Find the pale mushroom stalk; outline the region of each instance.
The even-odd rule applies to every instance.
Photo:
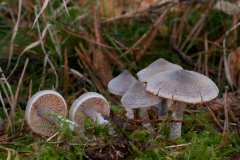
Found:
[[[96,112],[93,107],[87,105],[83,107],[82,112],[82,113],[91,119],[95,121],[97,121],[98,124],[106,124],[110,122],[106,120],[105,121],[102,115],[101,114],[101,113]]]
[[[134,114],[133,109],[129,108],[125,108],[125,109],[127,113],[126,112],[126,117],[130,119],[134,119]]]
[[[37,110],[37,115],[43,118],[52,124],[56,124],[57,123],[56,120],[55,121],[53,117],[48,115],[49,113],[52,114],[51,110],[50,112],[48,108],[44,106],[40,106]]]
[[[51,115],[54,114],[53,112],[48,109],[48,108],[44,106],[40,106],[37,110],[37,115],[43,118],[49,122],[50,123],[54,125],[60,125],[62,128],[63,124],[62,122],[59,122]],[[78,126],[78,124],[77,124],[72,121],[65,119],[63,119],[65,118],[59,115],[58,117],[57,115],[57,118],[62,120],[63,121],[68,123],[69,124],[69,128],[73,131],[74,130],[74,126]]]
[[[172,106],[172,120],[182,120],[183,118],[183,114],[185,106],[185,103],[184,102],[176,101]],[[181,132],[182,122],[172,122],[168,125],[170,126],[170,130],[169,137],[172,139],[174,139],[181,136]]]
[[[148,112],[147,111],[147,107],[149,107],[157,104],[160,103],[160,99],[159,97],[147,92],[146,90],[146,86],[140,82],[136,82],[122,97],[121,99],[121,103],[124,107],[129,108],[140,108],[140,118],[144,120],[149,120]],[[148,129],[150,129],[152,128],[150,123],[144,123],[143,126]]]
[[[166,99],[160,98],[161,102],[153,106],[154,107],[156,112],[158,116],[158,119],[163,119],[167,117],[168,115],[168,101]]]
[[[125,111],[128,113],[126,113],[126,117],[130,119],[134,119],[134,114],[133,109],[126,109],[125,107]]]
[[[141,107],[140,110],[140,119],[143,120],[150,120],[149,117],[147,109],[147,107]],[[143,126],[148,129],[152,129],[151,123],[143,123]]]

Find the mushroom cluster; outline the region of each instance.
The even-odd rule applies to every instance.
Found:
[[[147,92],[144,85],[135,78],[126,70],[125,69],[122,73],[113,79],[108,83],[108,89],[110,93],[117,95],[122,96],[121,101],[122,106],[124,106],[126,111],[127,111],[126,116],[127,118],[134,119],[134,115],[133,108],[140,108],[140,118],[145,120],[149,120],[149,118],[146,107],[153,105],[155,105],[159,103],[159,98],[156,96]],[[149,123],[147,123],[142,125],[145,127],[151,129],[151,124]],[[150,100],[154,99],[154,101]]]
[[[75,100],[70,109],[70,120],[65,119],[67,112],[67,107],[66,103],[64,99],[58,92],[51,90],[44,90],[34,94],[29,100],[27,104],[25,115],[27,123],[32,131],[39,134],[46,136],[51,136],[56,132],[56,128],[63,125],[62,121],[68,123],[70,129],[76,131],[77,134],[82,135],[84,130],[83,127],[83,119],[82,114],[99,123],[100,124],[108,123],[108,121],[104,120],[103,116],[108,116],[110,112],[110,108],[106,99],[101,95],[97,93],[93,92],[86,93],[82,95],[77,99]],[[57,117],[52,116],[57,114]]]
[[[168,100],[173,101],[172,108],[173,108],[173,112],[171,116],[173,120],[182,120],[184,107],[189,103],[194,104],[207,102],[217,97],[219,92],[218,88],[212,80],[205,76],[196,72],[184,70],[183,68],[160,58],[144,69],[138,72],[137,75],[138,79],[135,78],[126,70],[108,83],[108,89],[110,93],[121,96],[121,102],[122,106],[126,107],[127,114],[126,115],[127,118],[134,118],[133,108],[140,108],[140,118],[144,120],[149,120],[147,108],[153,106],[157,108],[158,119],[166,118],[168,111]],[[51,90],[43,90],[33,95],[29,100],[27,104],[25,115],[27,123],[32,131],[46,136],[50,136],[54,134],[58,126],[62,126],[64,122],[68,123],[70,129],[76,131],[79,135],[83,134],[84,128],[84,119],[83,115],[100,124],[106,124],[109,122],[103,118],[109,116],[110,112],[110,107],[107,100],[100,94],[93,92],[89,92],[82,95],[73,102],[69,112],[70,116],[70,120],[66,120],[65,118],[67,114],[67,106],[65,100],[58,92]],[[170,128],[170,132],[169,137],[173,139],[179,137],[181,133],[182,122],[172,122],[169,124]],[[143,123],[143,127],[150,129],[152,128],[150,123]],[[52,116],[57,114],[57,117]]]
[[[154,106],[156,107],[158,113],[158,117],[161,118],[165,117],[167,113],[167,102],[166,100],[154,95],[147,92],[145,84],[142,82],[145,82],[154,75],[161,72],[173,70],[182,69],[183,68],[179,66],[171,63],[161,58],[155,61],[146,68],[142,70],[137,73],[138,79],[138,80],[135,78],[126,70],[116,77],[109,82],[108,87],[109,92],[113,94],[122,96],[121,101],[121,103],[125,108],[127,112],[126,115],[127,118],[134,118],[133,108],[140,108],[140,118],[144,120],[149,120],[149,117],[147,111],[147,107]],[[145,123],[147,124],[142,124],[147,128],[151,128],[151,124],[149,123]]]
[[[167,117],[168,109],[168,100],[173,101],[173,106],[172,120],[182,120],[184,108],[187,102],[193,104],[207,102],[217,97],[219,91],[217,87],[213,81],[207,77],[203,75],[196,72],[184,70],[182,67],[171,63],[161,58],[154,62],[144,69],[137,73],[138,80],[133,77],[128,71],[125,71],[115,78],[109,82],[108,87],[109,91],[114,94],[122,96],[121,100],[121,104],[125,107],[127,112],[126,116],[129,118],[134,118],[132,108],[140,108],[140,119],[149,119],[146,107],[155,106],[157,110],[158,118],[161,119]],[[181,130],[182,122],[173,122],[169,124],[170,128],[170,138],[178,138],[181,134]],[[146,85],[144,84],[146,81]]]

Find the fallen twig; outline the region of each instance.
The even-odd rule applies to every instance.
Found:
[[[228,88],[229,87],[225,86],[225,93],[223,94],[224,98],[224,108],[225,120],[224,127],[223,136],[225,136],[224,141],[221,143],[216,147],[215,147],[213,151],[215,152],[216,151],[221,148],[227,143],[229,138],[228,133],[229,124],[228,123],[228,115],[227,100],[227,96]]]
[[[157,138],[156,136],[156,139],[161,141],[166,142],[173,145],[177,145],[179,144],[173,141],[168,140],[158,136]]]
[[[190,67],[195,67],[195,65],[191,60],[190,58],[180,51],[178,47],[177,48],[176,44],[171,44],[171,46],[173,50],[179,57],[182,61],[183,63],[187,63],[185,64],[192,66]]]
[[[209,107],[206,103],[206,105],[208,109],[215,121],[222,131],[224,130],[223,126],[222,126],[213,112],[211,108],[212,107]]]
[[[23,70],[20,78],[18,84],[15,94],[13,103],[13,107],[11,107],[10,114],[10,120],[11,118],[14,122],[15,111],[17,103],[18,95],[20,88],[20,87],[22,83],[23,77],[25,73],[25,71],[29,61],[28,57],[25,62]]]
[[[170,146],[165,147],[168,148],[172,148],[183,147],[184,145],[184,147],[189,145],[193,143],[187,143],[185,144],[181,144]]]
[[[191,122],[187,122],[182,120],[174,120],[170,119],[158,120],[159,119],[155,120],[146,120],[136,119],[122,118],[124,120],[129,122],[140,123],[157,123],[166,122],[164,123],[171,122],[181,122],[191,124]]]

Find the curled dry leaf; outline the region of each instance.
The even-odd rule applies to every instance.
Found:
[[[240,12],[240,7],[239,9],[240,5],[240,1],[237,1],[233,3],[226,1],[217,1],[213,8],[217,10],[221,10],[222,11],[229,15],[232,15]]]
[[[100,3],[99,8],[100,14],[101,16],[110,18],[111,17],[115,17],[119,16],[124,13],[136,12],[136,11],[140,10],[145,9],[158,2],[159,2],[159,0],[133,0],[135,1],[129,0],[101,0]],[[161,1],[165,1],[167,2],[169,0],[161,0]]]
[[[232,81],[234,86],[239,90],[240,88],[240,73],[239,75],[240,67],[240,47],[238,47],[238,48],[230,53],[228,59],[228,64],[229,68]]]
[[[229,92],[227,98],[226,96],[226,101],[227,105],[229,105],[234,112],[234,113],[236,117],[240,117],[240,99],[238,99],[237,94]],[[215,114],[219,116],[223,116],[224,114],[224,98],[222,97],[223,98],[218,98],[213,101],[214,102],[210,104],[212,105],[210,105],[212,110]]]
[[[93,52],[93,68],[94,74],[95,74],[100,78],[102,82],[105,87],[109,84],[108,83],[112,78],[111,74],[112,72],[111,66],[108,60],[101,50],[99,49],[95,49]]]

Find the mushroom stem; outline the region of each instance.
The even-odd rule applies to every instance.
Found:
[[[127,110],[126,117],[130,119],[134,119],[134,114],[133,109],[129,108],[125,108],[126,112]]]
[[[140,119],[143,120],[150,120],[149,117],[147,110],[147,108],[145,107],[141,107],[140,110]],[[143,123],[143,126],[148,129],[152,129],[151,123]]]
[[[84,106],[82,110],[83,114],[90,118],[91,119],[95,121],[97,121],[98,124],[104,124],[110,122],[106,120],[105,121],[102,115],[101,114],[101,113],[96,112],[93,108],[93,107],[87,105],[85,106]]]
[[[158,117],[158,119],[163,119],[167,117],[168,115],[168,103],[166,99],[161,99],[161,102],[155,105],[154,106],[156,110]]]
[[[175,120],[182,120],[183,116],[183,112],[185,107],[185,103],[183,102],[178,101],[176,102],[172,105],[172,119]],[[172,139],[174,139],[181,136],[181,132],[182,122],[172,122],[169,124],[170,128],[170,132],[169,137]]]
[[[40,116],[46,120],[50,123],[52,124],[56,124],[57,123],[52,116],[51,116],[47,114],[51,114],[54,113],[47,108],[48,107],[42,106],[38,108],[37,111],[37,115]]]
[[[59,123],[52,115],[51,117],[51,114],[55,114],[46,107],[44,106],[41,107],[40,106],[37,110],[37,114],[42,117],[50,123],[56,125]],[[72,121],[64,119],[62,116],[58,116],[57,115],[58,119],[64,120],[63,121],[68,123],[69,125],[69,127],[73,132],[74,128],[75,127],[80,126]],[[62,128],[63,124],[61,121],[59,125],[60,125]]]

